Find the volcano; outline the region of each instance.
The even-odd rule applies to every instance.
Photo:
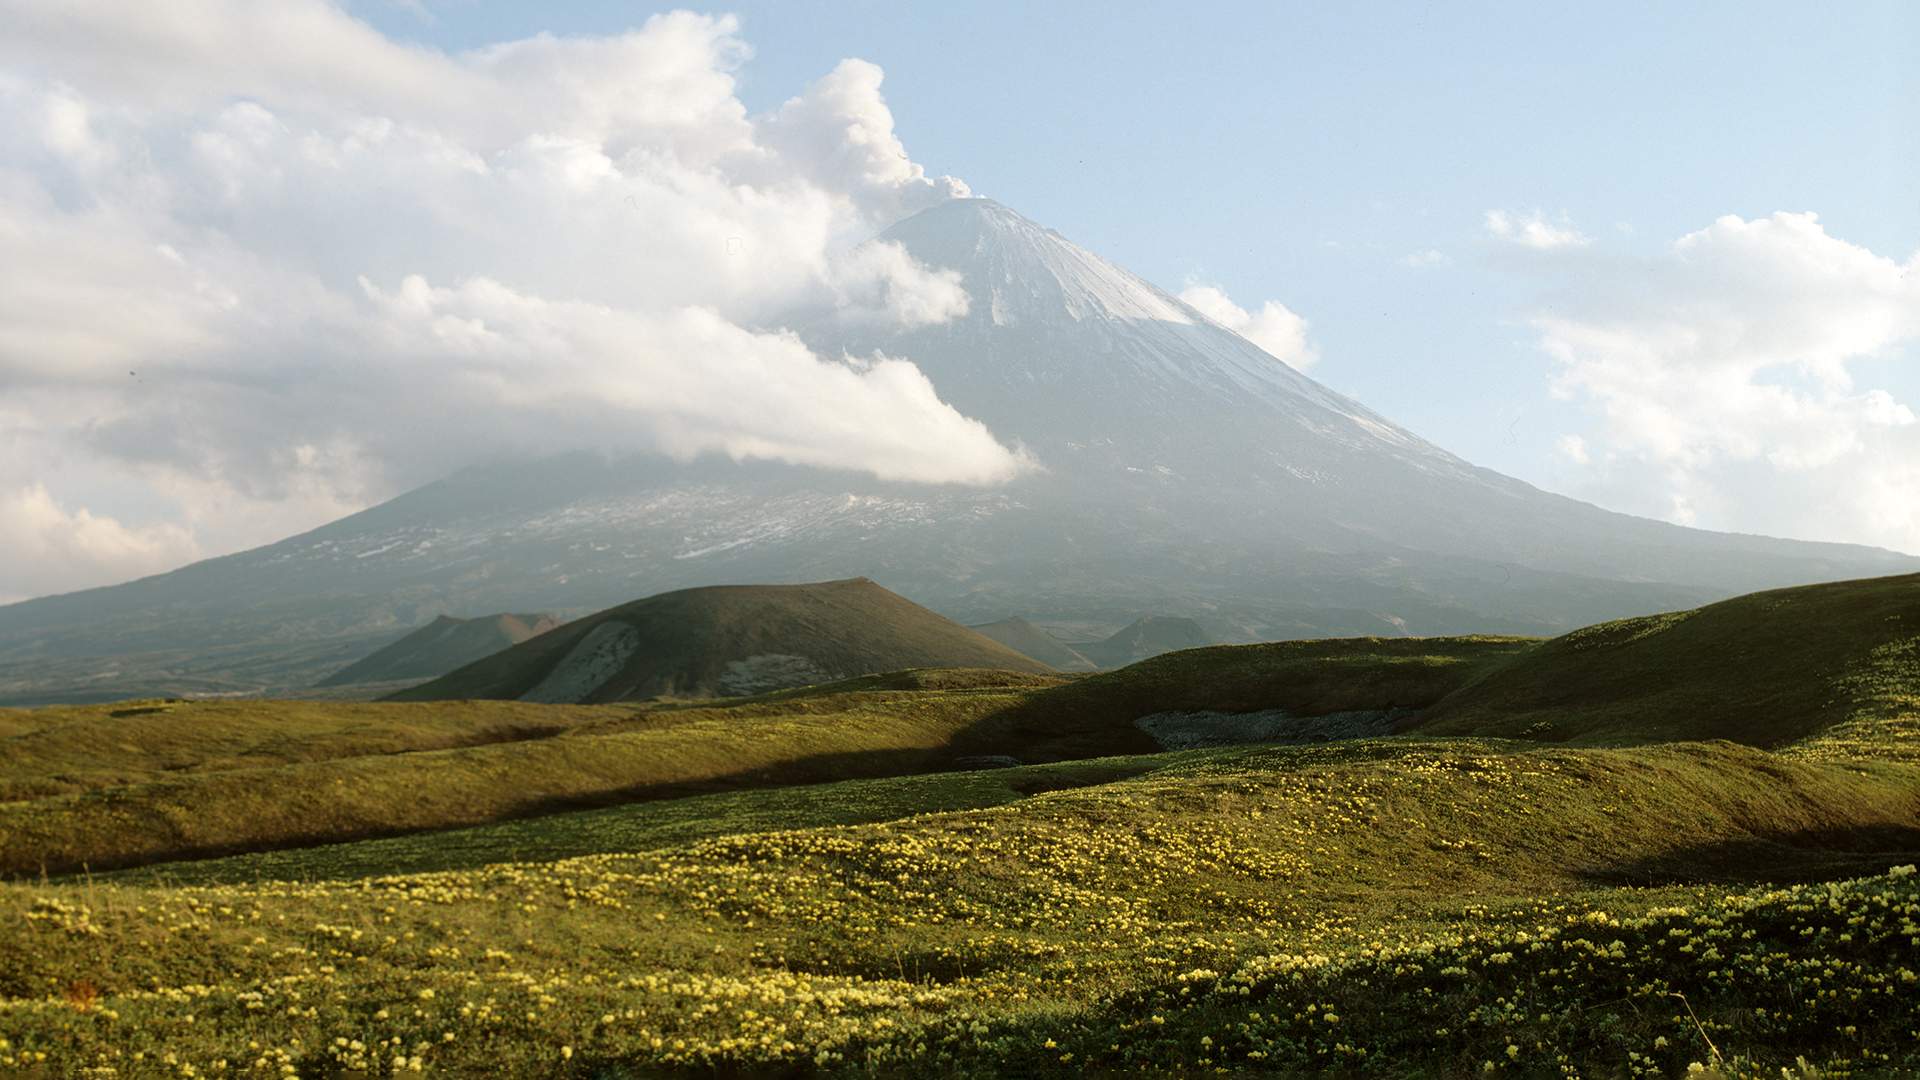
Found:
[[[1602,510],[1468,463],[1313,380],[1150,283],[991,200],[958,199],[930,208],[881,234],[926,265],[960,272],[970,310],[951,322],[904,331],[796,319],[792,329],[823,356],[899,356],[919,364],[943,400],[1028,452],[1037,467],[1001,488],[983,489],[888,483],[862,475],[772,464],[578,454],[481,465],[297,537],[136,582],[0,607],[0,703],[299,688],[439,611],[538,610],[581,614],[670,588],[865,577],[961,623],[989,623],[1013,615],[1102,637],[1147,615],[1196,619],[1218,640],[1478,632],[1553,633],[1610,618],[1685,607],[1761,588],[1920,570],[1920,560],[1872,548],[1706,532]]]

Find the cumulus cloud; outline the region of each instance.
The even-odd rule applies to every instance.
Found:
[[[587,445],[776,460],[920,482],[996,484],[1026,466],[1021,454],[942,402],[908,357],[816,357],[781,327],[805,318],[924,327],[965,313],[967,296],[955,274],[921,266],[899,247],[858,243],[901,216],[967,190],[911,160],[895,131],[877,66],[850,59],[766,116],[751,115],[734,90],[750,51],[733,19],[674,12],[613,36],[528,38],[456,54],[396,43],[323,0],[262,5],[226,0],[140,5],[0,3],[0,265],[0,448],[0,491],[39,491],[78,535],[111,536],[107,514],[135,477],[161,531],[126,531],[121,556],[85,558],[41,582],[0,568],[0,595],[111,581],[129,567],[264,542],[445,473],[483,454]]]
[[[1555,393],[1594,406],[1601,427],[1588,439],[1606,452],[1605,464],[1595,461],[1590,493],[1611,504],[1709,527],[1820,539],[1851,539],[1920,553],[1920,427],[1914,407],[1883,388],[1859,385],[1856,370],[1864,359],[1911,364],[1920,326],[1920,254],[1900,262],[1827,233],[1813,213],[1778,213],[1751,221],[1730,215],[1677,240],[1656,258],[1628,261],[1585,255],[1553,272],[1565,275],[1532,323],[1557,367]]]
[[[1487,211],[1484,216],[1484,225],[1489,234],[1503,241],[1538,250],[1586,247],[1592,240],[1564,219],[1559,223],[1550,222],[1541,211],[1513,212],[1495,209]]]
[[[883,69],[865,60],[847,59],[760,124],[760,134],[766,144],[783,152],[785,160],[825,187],[851,193],[873,211],[895,219],[948,199],[970,196],[968,185],[954,177],[928,177],[923,167],[913,162],[893,130],[893,118],[880,97]]]
[[[72,510],[60,506],[44,486],[35,484],[0,493],[0,561],[14,567],[31,567],[33,577],[6,581],[0,588],[11,587],[16,591],[0,595],[12,600],[27,597],[26,585],[45,592],[63,591],[106,580],[131,578],[165,570],[198,556],[199,547],[191,532],[178,524],[162,523],[142,528],[130,527],[111,517],[97,516],[83,508]]]
[[[1223,290],[1211,285],[1193,284],[1178,293],[1181,300],[1217,323],[1234,331],[1272,355],[1299,370],[1306,370],[1319,360],[1318,352],[1308,339],[1308,322],[1276,299],[1267,301],[1256,312],[1250,312],[1235,304]]]
[[[920,267],[902,245],[891,242],[874,242],[863,245],[831,261],[825,283],[832,289],[832,310],[841,321],[910,328],[942,323],[966,315],[971,302],[957,270],[930,270]]]
[[[1450,257],[1438,249],[1429,248],[1410,253],[1399,259],[1402,266],[1417,269],[1437,267],[1448,265],[1451,261]]]
[[[489,279],[472,279],[448,289],[411,275],[389,291],[364,280],[361,286],[382,317],[370,322],[386,340],[370,342],[378,351],[410,357],[409,383],[462,425],[473,415],[506,414],[527,431],[498,433],[528,439],[539,429],[559,427],[606,437],[636,423],[648,447],[682,458],[715,449],[738,458],[765,458],[843,468],[852,460],[884,479],[919,480],[933,474],[954,483],[990,484],[1007,480],[1021,465],[984,427],[941,402],[923,374],[909,362],[879,357],[854,365],[818,359],[792,334],[751,332],[702,307],[657,314],[526,295]]]

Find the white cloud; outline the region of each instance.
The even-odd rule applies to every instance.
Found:
[[[920,266],[898,247],[855,245],[897,218],[967,189],[912,162],[896,134],[875,65],[848,60],[768,116],[753,117],[735,95],[735,74],[750,54],[733,20],[677,12],[603,38],[536,37],[457,54],[398,44],[321,0],[258,4],[219,0],[140,5],[0,3],[0,266],[0,491],[43,486],[52,505],[112,509],[131,483],[167,502],[140,517],[178,528],[209,553],[261,543],[443,474],[480,454],[584,445],[781,460],[915,481],[990,484],[1026,466],[1024,456],[940,401],[910,359],[816,357],[778,328],[826,310],[841,320],[927,326],[965,313],[966,294],[953,274]],[[90,559],[59,587],[110,581],[128,560]],[[0,594],[45,590],[0,568]],[[191,549],[171,541],[140,550],[178,558]]]
[[[867,243],[831,261],[826,279],[833,292],[832,308],[842,321],[886,324],[906,328],[938,324],[966,315],[971,301],[958,271],[932,270],[919,266],[901,244],[890,242]]]
[[[21,597],[78,588],[103,580],[127,579],[165,570],[197,556],[200,550],[190,531],[179,525],[164,523],[144,528],[131,528],[110,517],[94,515],[84,508],[69,510],[59,505],[45,487],[35,484],[0,493],[0,565],[16,568],[0,577],[0,587]]]
[[[473,278],[454,288],[438,288],[413,275],[390,291],[363,281],[368,298],[384,317],[373,321],[386,340],[368,343],[381,352],[410,357],[409,384],[463,424],[473,415],[507,415],[528,431],[499,433],[526,440],[548,426],[609,439],[622,428],[638,425],[647,446],[682,458],[717,450],[738,458],[769,458],[801,464],[846,467],[853,461],[884,479],[920,480],[932,475],[953,483],[1002,483],[1023,465],[982,426],[939,401],[926,377],[907,362],[878,356],[856,366],[819,359],[791,334],[750,332],[701,307],[656,314],[525,295],[492,280]]]
[[[1577,434],[1564,434],[1556,442],[1556,448],[1560,454],[1576,465],[1590,465],[1591,456],[1585,439]]]
[[[1308,339],[1308,322],[1278,301],[1270,300],[1251,313],[1235,304],[1224,291],[1214,286],[1193,284],[1178,293],[1181,300],[1219,324],[1234,331],[1272,355],[1299,370],[1306,370],[1319,360],[1318,352]]]
[[[758,132],[766,144],[783,152],[786,163],[829,189],[849,192],[880,216],[897,218],[947,199],[967,197],[971,192],[965,183],[953,177],[928,177],[923,167],[913,162],[893,130],[893,117],[881,99],[882,68],[861,59],[847,59],[762,123]]]
[[[1920,332],[1920,255],[1902,263],[1828,234],[1812,213],[1779,213],[1752,221],[1729,216],[1678,240],[1660,257],[1630,263],[1584,256],[1559,270],[1565,277],[1533,322],[1543,348],[1557,362],[1556,394],[1594,406],[1601,428],[1588,436],[1608,451],[1589,493],[1611,504],[1709,527],[1820,539],[1858,540],[1920,553],[1920,427],[1914,408],[1883,389],[1858,387],[1854,369],[1864,357],[1911,364]]]
[[[1558,224],[1551,222],[1538,209],[1522,213],[1497,210],[1488,210],[1483,217],[1486,231],[1498,239],[1532,249],[1543,250],[1584,247],[1591,243],[1591,239],[1564,219]]]
[[[1399,260],[1402,266],[1418,269],[1444,266],[1451,263],[1451,258],[1438,249],[1428,248],[1407,254]]]

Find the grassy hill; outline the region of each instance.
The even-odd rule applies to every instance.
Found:
[[[16,875],[119,867],[479,825],[573,809],[727,791],[945,770],[973,755],[1040,763],[1158,751],[1133,720],[1158,712],[1283,710],[1299,716],[1396,708],[1425,710],[1418,732],[1605,744],[1722,738],[1826,757],[1919,758],[1920,672],[1913,663],[1916,579],[1898,578],[1757,595],[1688,613],[1606,625],[1543,643],[1517,638],[1351,639],[1214,647],[1170,653],[1112,672],[1076,677],[979,669],[916,669],[713,704],[560,706],[504,701],[349,704],[278,702],[153,702],[0,714],[0,872]]]
[[[1841,752],[1852,741],[1878,752],[1920,753],[1920,576],[1906,575],[1756,593],[1693,610],[1606,623],[1582,629],[1518,653],[1431,708],[1417,728],[1423,733],[1529,737],[1553,741],[1620,744],[1681,739],[1729,739],[1766,748],[1800,744],[1805,752]]]
[[[1487,772],[1479,780],[1497,790],[1512,784],[1524,805],[1453,808],[1437,820],[1417,795],[1365,796],[1374,817],[1406,809],[1417,830],[1483,830],[1493,820],[1503,843],[1539,849],[1541,883],[1560,888],[1579,881],[1638,883],[1702,880],[1785,880],[1837,871],[1878,870],[1880,857],[1902,858],[1920,849],[1920,772],[1909,763],[1788,762],[1733,744],[1672,744],[1620,753],[1590,749],[1566,752],[1509,741],[1369,740],[1309,747],[1211,749],[1089,759],[998,769],[850,780],[814,785],[738,790],[553,814],[462,829],[157,865],[119,872],[108,879],[131,883],[205,884],[339,879],[471,869],[507,862],[544,861],[597,853],[659,850],[720,836],[903,820],[917,815],[1008,806],[1037,795],[1098,787],[1114,805],[1113,825],[1138,786],[1119,782],[1158,777],[1161,792],[1173,792],[1183,777],[1221,772],[1260,778],[1260,784],[1291,783],[1295,773],[1313,777],[1308,787],[1370,791],[1401,768],[1421,775],[1408,783],[1421,789],[1434,768]],[[1399,872],[1415,880],[1439,848],[1405,852],[1399,836],[1370,846],[1370,857],[1411,860]],[[1554,804],[1536,803],[1549,778],[1595,784],[1594,805],[1583,808],[1569,789]],[[1644,809],[1619,818],[1621,802],[1631,798],[1670,813],[1675,832],[1656,836],[1658,816]],[[1574,838],[1587,845],[1578,858],[1553,853],[1574,850]],[[1708,793],[1695,802],[1690,787],[1705,783]]]
[[[419,703],[165,702],[67,708],[28,714],[41,728],[12,738],[1,778],[0,824],[0,873],[16,875],[116,867],[471,825],[574,808],[711,791],[927,772],[976,754],[1043,762],[1159,750],[1133,719],[1164,710],[1284,708],[1304,713],[1428,705],[1525,641],[1470,639],[1360,639],[1209,648],[1165,655],[1124,670],[1079,678],[977,669],[914,669],[733,701],[681,706],[563,706],[488,700]]]
[[[993,769],[953,771],[764,788],[747,788],[548,814],[470,827],[153,865],[94,875],[95,880],[150,884],[190,885],[343,879],[478,868],[504,862],[544,861],[599,853],[655,850],[720,836],[899,820],[916,815],[1005,805],[1036,794],[1105,783],[1171,766],[1192,757],[1191,753],[1115,757]]]
[[[212,714],[198,744],[208,757],[194,761],[191,736],[177,746],[112,748],[118,718],[106,707],[82,711],[41,738],[25,736],[36,756],[6,774],[15,791],[31,793],[36,769],[54,769],[59,791],[0,804],[0,874],[11,876],[108,868],[475,824],[590,806],[712,791],[922,772],[951,765],[956,736],[1019,699],[1020,690],[837,692],[726,708],[646,709],[631,705],[545,706],[515,702],[371,703],[351,707],[359,722],[336,735],[323,730],[281,738],[282,722],[345,706],[262,702],[220,710],[194,705],[175,726],[189,733],[196,714]],[[106,756],[93,765],[89,747],[106,747]],[[467,731],[465,742],[446,739],[449,731]],[[413,740],[413,750],[394,751],[402,740]],[[71,767],[57,764],[71,751]]]
[[[257,770],[356,757],[392,757],[418,751],[445,750],[543,738],[580,726],[633,715],[633,706],[598,706],[563,710],[514,702],[462,702],[429,706],[347,702],[257,701],[196,701],[156,699],[97,706],[65,706],[0,713],[0,734],[6,752],[0,755],[0,814],[15,802],[167,780],[186,780],[223,771]]]
[[[502,614],[466,619],[441,616],[320,681],[321,687],[435,678],[560,626],[561,620],[549,614]]]
[[[1051,668],[862,579],[805,585],[709,587],[656,595],[584,618],[393,697],[413,701],[477,698],[599,702],[667,697],[696,698],[727,694],[748,694],[878,672],[925,667],[990,668],[1046,673]]]
[[[647,704],[167,702],[0,713],[0,866],[19,879],[0,891],[0,1070],[37,1075],[801,1075],[1056,1076],[1237,1074],[1532,1075],[1903,1076],[1919,1072],[1920,804],[1913,577],[1790,590],[1554,638],[1346,639],[1190,649],[1088,677],[976,668],[892,671],[721,702]],[[1389,739],[1158,752],[1133,720],[1149,712],[1281,710],[1300,715],[1422,709],[1425,728]],[[951,772],[966,755],[1018,756],[1018,767]],[[81,865],[120,873],[30,879]]]
[[[1910,990],[1920,886],[1905,866],[1920,843],[1920,774],[1903,763],[1794,761],[1724,742],[1604,750],[1403,738],[1308,748],[1242,748],[1119,762],[1116,775],[929,815],[906,790],[870,797],[906,813],[861,824],[823,824],[862,793],[840,786],[777,795],[807,827],[764,831],[751,810],[774,793],[742,794],[736,832],[707,815],[705,831],[639,840],[625,852],[434,873],[184,888],[109,882],[1,887],[0,1013],[11,1061],[62,1075],[102,1066],[139,1073],[134,1054],[209,1074],[228,1067],[305,1075],[442,1073],[539,1076],[848,1074],[1029,1075],[1380,1070],[1392,1075],[1619,1073],[1626,1063],[1669,1076],[1698,1063],[1727,1075],[1774,1075],[1797,1060],[1893,1076],[1920,1066],[1909,1032],[1920,1020],[1920,997]],[[1838,875],[1854,880],[1803,888],[1781,881]],[[587,814],[545,822],[561,838]]]
[[[1534,638],[1459,637],[1455,638],[1345,638],[1210,647],[1166,653],[1114,671],[1087,676],[1024,699],[991,719],[993,737],[1048,759],[1083,757],[1123,751],[1142,752],[1156,748],[1131,722],[1152,713],[1196,711],[1243,712],[1278,709],[1305,717],[1340,712],[1429,707],[1533,645]]]

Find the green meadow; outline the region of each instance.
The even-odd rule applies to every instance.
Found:
[[[981,671],[896,673],[745,700],[608,705],[153,702],[0,713],[0,858],[0,1067],[27,1076],[745,1076],[854,1075],[1911,1076],[1920,1069],[1920,580],[1894,578],[1760,594],[1693,612],[1603,625],[1555,639],[1341,640],[1195,649],[1072,680]],[[1154,712],[1259,710],[1308,715],[1394,709],[1395,735],[1347,741],[1160,751],[1133,721]],[[1019,760],[1011,768],[960,768],[983,754]]]

